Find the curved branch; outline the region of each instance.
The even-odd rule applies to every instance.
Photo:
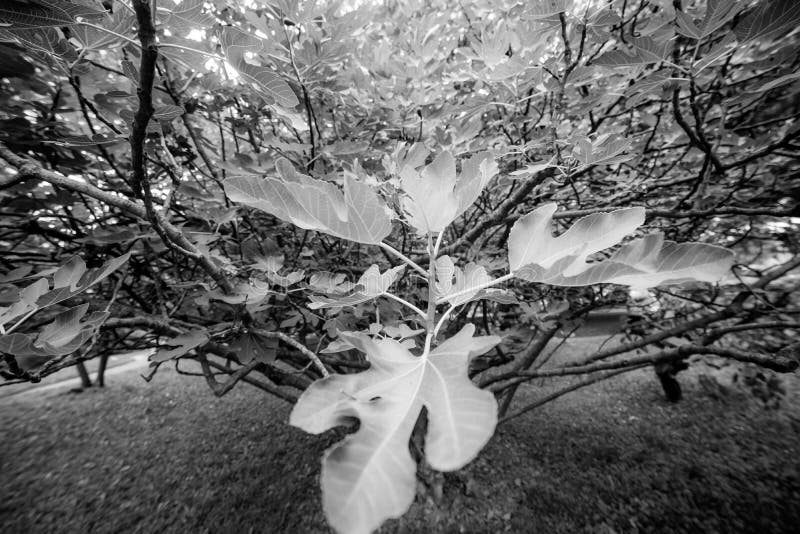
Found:
[[[0,142],[0,157],[11,165],[16,168],[18,173],[14,178],[20,177],[22,181],[29,179],[35,179],[59,186],[72,191],[84,194],[108,205],[119,209],[146,222],[153,224],[144,206],[127,198],[98,188],[88,183],[70,178],[45,169],[39,165],[15,154]],[[157,220],[167,237],[178,246],[177,250],[186,256],[196,260],[201,266],[219,285],[226,293],[233,293],[233,288],[223,272],[210,258],[202,254],[192,242],[176,227],[164,219],[160,214],[156,213]]]
[[[497,392],[527,381],[537,378],[554,377],[593,373],[597,372],[647,366],[687,358],[693,355],[706,354],[715,355],[747,363],[753,363],[780,373],[787,373],[795,371],[800,364],[797,360],[788,355],[778,354],[770,356],[749,351],[727,348],[688,344],[672,349],[664,350],[654,354],[635,357],[609,362],[603,362],[574,366],[567,366],[553,369],[516,372],[518,377],[504,384],[491,387],[490,390]]]
[[[645,208],[647,217],[658,217],[671,219],[690,218],[703,218],[707,217],[739,215],[750,216],[793,217],[797,216],[799,205],[791,208],[769,207],[748,208],[744,207],[722,207],[703,210],[689,210],[681,211],[665,209],[651,208],[640,206]],[[554,220],[578,218],[597,213],[601,213],[638,206],[633,205],[619,206],[614,205],[576,210],[569,210],[557,211],[553,216]],[[505,218],[503,222],[508,223],[513,223],[522,216],[514,214]]]
[[[296,349],[311,360],[311,361],[324,377],[330,376],[329,372],[320,359],[315,353],[299,342],[284,333],[278,332],[258,330],[258,335],[269,338],[277,339],[287,344]]]
[[[222,397],[235,387],[240,380],[265,390],[291,403],[296,402],[297,397],[284,392],[268,384],[255,380],[248,376],[251,372],[264,365],[262,362],[254,361],[235,370],[230,369],[220,364],[210,361],[202,351],[199,351],[197,357],[203,373],[209,387],[217,397]],[[219,383],[211,370],[211,366],[230,375],[226,381]]]
[[[498,425],[525,414],[564,395],[569,393],[622,374],[643,368],[645,365],[633,367],[608,372],[601,375],[588,378],[552,393],[527,405],[512,414],[499,418]]]
[[[204,374],[209,385],[217,396],[222,396],[240,381],[247,383],[265,391],[288,402],[293,404],[297,402],[297,396],[292,394],[272,385],[248,376],[248,373],[255,369],[256,365],[251,368],[247,367],[242,367],[234,371],[212,360],[210,360],[203,355],[200,361]],[[208,367],[222,371],[231,375],[228,381],[222,384],[218,383]]]
[[[144,152],[144,146],[147,134],[147,129],[154,112],[152,100],[152,92],[155,76],[155,69],[158,52],[156,41],[156,34],[149,0],[133,0],[132,4],[137,18],[139,40],[141,44],[141,55],[137,93],[139,102],[139,106],[135,114],[130,139],[134,183],[139,195],[146,196],[145,189],[150,189],[147,182],[146,163]],[[156,225],[155,218],[151,212],[151,218]],[[151,206],[147,212],[153,211]]]

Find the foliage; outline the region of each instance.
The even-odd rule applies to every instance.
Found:
[[[363,373],[333,376],[314,383],[303,395],[292,412],[290,423],[312,433],[318,433],[347,422],[348,417],[358,418],[361,424],[357,432],[326,452],[322,473],[323,505],[331,525],[338,530],[350,532],[368,532],[378,527],[385,518],[401,516],[412,503],[416,490],[416,467],[407,446],[422,407],[427,409],[426,459],[435,469],[446,471],[457,469],[472,460],[493,434],[497,416],[496,402],[492,394],[476,387],[467,377],[468,360],[489,350],[501,340],[495,336],[472,337],[475,327],[467,324],[460,332],[421,357],[414,355],[394,339],[374,340],[362,334],[342,334],[345,339],[367,354],[372,367]]]
[[[4,376],[14,381],[37,380],[63,367],[114,350],[154,346],[149,380],[164,363],[197,358],[213,391],[221,396],[242,380],[296,404],[290,422],[318,433],[356,417],[361,428],[325,455],[322,496],[331,524],[340,531],[366,532],[406,510],[414,495],[414,463],[407,453],[408,440],[425,439],[425,459],[436,469],[458,469],[475,456],[501,422],[540,404],[510,408],[519,384],[543,377],[579,376],[564,392],[634,369],[705,356],[787,372],[798,366],[789,338],[797,331],[798,204],[797,9],[792,1],[637,1],[459,2],[398,0],[379,5],[330,1],[235,4],[221,0],[12,1],[0,13],[0,123],[0,176],[2,297]],[[619,342],[569,365],[549,365],[548,344],[557,336],[569,336],[593,311],[623,306],[631,316]]]

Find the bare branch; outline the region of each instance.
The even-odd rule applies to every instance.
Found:
[[[330,376],[330,374],[326,367],[316,354],[305,346],[289,336],[283,333],[270,331],[258,330],[257,334],[269,338],[277,339],[296,349],[309,358],[311,361],[324,377]]]
[[[73,191],[84,194],[102,202],[107,205],[117,208],[144,221],[152,223],[144,206],[127,198],[100,189],[88,183],[70,178],[45,169],[39,165],[15,154],[0,142],[0,157],[17,169],[18,175],[24,179],[37,179]],[[177,244],[181,253],[197,261],[201,266],[220,286],[226,293],[233,293],[233,288],[222,270],[209,258],[201,253],[178,228],[166,221],[160,214],[156,213],[157,222],[163,229],[169,240]]]
[[[297,396],[282,390],[276,387],[248,376],[250,372],[257,369],[261,363],[254,361],[236,370],[232,370],[214,361],[207,358],[203,352],[200,352],[197,358],[201,365],[202,370],[208,384],[217,397],[221,397],[227,393],[240,381],[247,383],[265,391],[290,403],[293,404],[297,401]],[[229,379],[222,383],[218,382],[211,370],[211,367],[229,374]]]
[[[728,348],[687,344],[676,348],[664,350],[657,353],[608,362],[602,362],[584,365],[568,366],[552,369],[529,371],[520,371],[516,373],[519,378],[515,378],[504,384],[492,386],[490,390],[498,392],[522,382],[537,378],[579,375],[611,370],[633,368],[687,358],[697,354],[710,354],[747,363],[753,363],[780,373],[794,372],[800,364],[796,359],[780,354],[770,356],[748,351]]]
[[[632,367],[605,373],[604,374],[588,378],[552,393],[518,410],[512,414],[499,419],[498,424],[501,424],[525,414],[564,395],[569,393],[622,374],[643,368],[643,365],[638,367]]]

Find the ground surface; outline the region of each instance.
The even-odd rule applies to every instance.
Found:
[[[421,484],[416,503],[405,517],[387,523],[381,533],[430,532],[557,532],[796,532],[800,521],[800,412],[796,388],[781,411],[764,410],[755,399],[734,391],[716,399],[697,383],[697,371],[683,378],[686,399],[675,407],[664,402],[655,379],[644,373],[583,390],[502,426],[478,459],[461,471],[445,475],[442,494]],[[316,438],[286,425],[289,406],[245,385],[216,400],[201,379],[162,372],[148,385],[131,370],[109,377],[107,389],[69,394],[64,388],[18,394],[0,400],[0,531],[8,533],[63,532],[215,532],[328,533],[320,507],[318,482],[320,454],[338,438],[332,433]],[[523,392],[520,402],[533,399],[541,392],[532,386]]]
[[[48,376],[40,383],[30,383],[26,382],[6,385],[0,388],[0,403],[7,397],[17,396],[25,392],[35,392],[37,396],[52,389],[60,391],[81,388],[81,382],[75,366],[62,369]],[[110,356],[104,376],[108,377],[132,370],[141,370],[152,350],[142,350],[134,352]],[[83,363],[94,382],[99,365],[99,359],[93,359]]]

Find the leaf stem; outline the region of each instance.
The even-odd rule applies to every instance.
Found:
[[[310,360],[325,378],[331,375],[315,352],[293,338],[281,332],[265,331],[258,331],[259,335],[280,340],[296,349],[309,358]]]
[[[435,247],[430,233],[427,237],[428,241],[428,247],[429,261],[427,277],[428,285],[428,302],[426,318],[426,338],[422,358],[426,357],[430,353],[431,345],[434,336],[436,307],[437,306],[435,285],[436,275],[436,251],[441,240],[441,232]]]
[[[84,26],[90,27],[99,31],[107,33],[125,41],[137,47],[137,48],[141,48],[141,44],[136,40],[123,35],[101,26],[97,25],[87,22],[81,22],[77,24]]]
[[[444,302],[452,300],[454,298],[471,293],[494,286],[514,278],[513,273],[509,273],[489,282],[468,288],[445,296],[437,300],[436,304],[440,304]]]
[[[15,330],[24,322],[41,308],[36,307],[27,313],[18,321],[7,330],[2,333],[6,334],[10,334]]]
[[[406,306],[415,312],[421,317],[423,321],[427,321],[427,316],[425,312],[418,307],[399,296],[393,294],[389,292],[384,292],[382,295],[394,300]]]
[[[433,335],[434,341],[436,338],[440,330],[444,323],[452,313],[456,309],[457,305],[451,305],[448,309],[439,320],[436,325],[434,329]]]
[[[195,53],[218,60],[225,60],[225,58],[213,52],[202,50],[173,43],[159,42],[158,45],[161,48],[172,48]],[[89,27],[116,37],[125,41],[139,48],[142,48],[140,42],[109,29],[87,22],[80,22],[79,25]]]
[[[173,43],[167,43],[159,42],[158,46],[162,48],[173,48],[186,51],[196,53],[215,59],[225,61],[225,58],[215,53],[198,49],[193,48]]]
[[[438,253],[444,235],[444,231],[441,231],[438,235],[434,247],[433,252],[431,256],[430,261],[435,264],[435,263],[438,258]]]
[[[428,274],[424,269],[415,262],[406,256],[401,252],[391,246],[387,244],[382,242],[379,246],[388,252],[394,255],[412,268],[423,276],[427,278]]]

